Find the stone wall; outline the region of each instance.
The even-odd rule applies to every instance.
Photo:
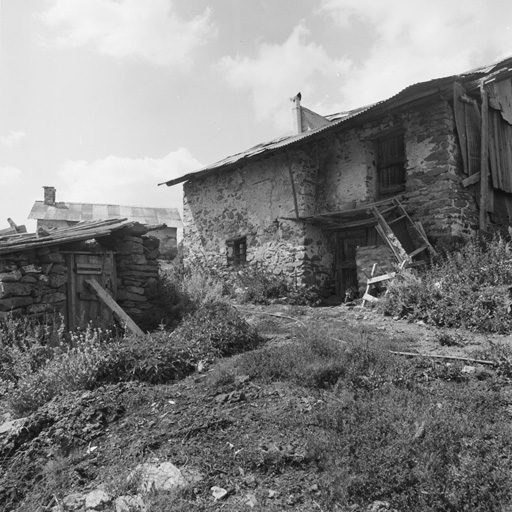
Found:
[[[67,291],[68,272],[63,255],[59,253],[58,247],[45,247],[33,250],[0,256],[0,318],[6,318],[11,312],[16,315],[20,314],[37,315],[58,313],[65,314]]]
[[[66,264],[65,252],[78,250],[77,244],[39,248],[0,256],[0,318],[4,318],[12,314],[16,316],[25,315],[41,316],[51,314],[61,314],[66,317],[69,271]],[[121,232],[113,236],[99,239],[105,250],[115,251],[117,274],[117,302],[135,321],[149,309],[157,291],[158,273],[159,240],[155,237],[142,235],[148,230],[140,225],[139,232]],[[97,252],[100,247],[91,248],[91,253]],[[86,246],[82,244],[79,248],[82,252]]]
[[[314,201],[314,190],[312,184],[316,178],[319,163],[306,151],[299,151],[289,160],[282,156],[250,164],[243,168],[208,177],[199,181],[188,181],[184,187],[185,193],[183,218],[185,226],[184,235],[185,259],[199,258],[215,266],[227,266],[226,241],[232,238],[245,236],[247,243],[247,263],[256,265],[265,270],[283,277],[297,285],[312,284],[322,284],[322,276],[329,275],[332,262],[331,253],[324,249],[330,241],[320,229],[296,220],[296,206],[290,176],[290,168],[294,179],[296,203],[300,215],[313,213]]]
[[[159,255],[159,240],[152,236],[141,236],[125,235],[116,240],[114,247],[117,273],[117,301],[124,311],[136,321],[148,310],[152,307],[151,302],[157,292],[159,263],[157,259]]]
[[[395,113],[356,127],[347,128],[342,124],[336,133],[331,132],[322,140],[310,142],[298,148],[290,147],[287,154],[277,152],[257,162],[249,162],[234,170],[222,172],[184,184],[184,244],[190,258],[200,258],[214,265],[226,265],[226,239],[247,236],[247,261],[304,284],[324,284],[333,279],[334,246],[328,232],[295,219],[297,211],[300,217],[333,212],[352,207],[361,207],[378,199],[374,147],[377,138],[394,130],[401,130],[404,136],[406,163],[406,180],[403,204],[414,219],[421,222],[433,244],[473,231],[478,221],[477,205],[470,191],[461,186],[463,176],[452,108],[447,100],[440,98],[430,105]]]

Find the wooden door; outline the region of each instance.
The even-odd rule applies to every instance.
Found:
[[[344,299],[346,290],[350,287],[358,288],[356,257],[356,247],[367,245],[367,237],[365,229],[355,231],[346,231],[336,233],[335,268],[335,289],[337,297]]]
[[[116,296],[117,282],[114,254],[110,252],[101,254],[83,253],[71,253],[67,255],[68,275],[68,297],[67,326],[70,331],[74,331],[79,327],[83,330],[90,322],[95,327],[100,327],[106,329],[111,328],[114,322],[112,312],[98,298],[96,293],[85,284],[86,279],[95,279],[115,300]]]

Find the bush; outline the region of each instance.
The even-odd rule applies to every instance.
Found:
[[[248,324],[238,313],[235,308],[223,302],[205,302],[195,312],[188,316],[176,330],[170,336],[171,340],[179,347],[186,347],[194,353],[195,357],[210,361],[218,357],[223,357],[246,351],[256,347],[260,343],[260,338],[255,329]]]
[[[512,317],[509,311],[510,300],[508,288],[512,283],[512,246],[498,235],[491,237],[469,237],[459,252],[448,254],[439,258],[429,269],[422,271],[407,270],[400,273],[388,286],[388,293],[377,306],[382,312],[395,316],[406,316],[414,320],[422,320],[439,326],[452,327],[463,327],[477,331],[488,332],[507,333],[512,331]]]

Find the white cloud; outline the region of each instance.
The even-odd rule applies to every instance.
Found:
[[[6,186],[14,183],[20,180],[23,172],[19,169],[11,166],[0,167],[0,186]]]
[[[17,168],[9,166],[0,167],[0,186],[7,186],[19,181],[22,175],[22,171]]]
[[[437,0],[395,0],[391,2],[377,2],[373,0],[323,0],[320,8],[344,30],[353,25],[365,27],[372,42],[369,57],[353,69],[345,78],[341,89],[343,105],[346,109],[389,97],[409,85],[430,79],[462,72],[482,64],[490,63],[511,53],[512,30],[511,26],[512,4],[509,0]]]
[[[305,104],[313,108],[311,97],[308,104],[308,91],[316,90],[319,98],[318,90],[326,90],[330,81],[336,81],[339,75],[347,71],[350,66],[350,60],[343,58],[339,59],[331,58],[322,46],[309,40],[309,31],[301,23],[293,31],[289,37],[282,45],[264,43],[259,46],[256,58],[238,56],[234,58],[229,56],[223,57],[217,67],[230,87],[249,90],[255,108],[257,120],[271,120],[278,126],[288,132],[291,127],[291,106],[287,109],[281,107],[300,90],[305,100]]]
[[[21,140],[27,135],[22,131],[12,131],[7,135],[0,135],[0,145],[6,147],[11,148],[15,146],[19,146],[21,144]]]
[[[210,19],[210,10],[206,9],[202,14],[190,20],[183,19],[174,10],[172,0],[51,0],[51,5],[42,17],[50,25],[64,29],[64,34],[57,39],[60,44],[74,47],[89,46],[103,54],[118,58],[132,57],[144,60],[158,66],[179,66],[187,69],[192,65],[191,54],[199,46],[205,43],[215,32]]]
[[[202,164],[195,159],[187,149],[181,148],[162,158],[131,158],[111,156],[92,162],[67,160],[63,163],[58,173],[62,183],[57,188],[57,200],[72,202],[86,202],[104,204],[118,204],[132,206],[165,207],[176,207],[182,210],[182,191],[181,186],[168,187],[156,184],[172,179],[201,168]]]

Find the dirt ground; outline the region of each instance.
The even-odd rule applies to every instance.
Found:
[[[191,469],[201,474],[201,480],[187,493],[178,498],[172,510],[215,510],[308,511],[321,510],[323,488],[318,469],[306,453],[307,440],[321,433],[315,421],[316,411],[334,399],[330,394],[282,383],[260,384],[241,374],[222,383],[220,368],[211,367],[180,382],[160,386],[126,383],[86,392],[77,392],[53,401],[31,417],[22,433],[0,437],[0,458],[4,472],[0,479],[0,510],[50,510],[55,496],[42,494],[37,498],[42,508],[31,508],[34,503],[18,508],[24,494],[44,480],[52,479],[67,493],[88,491],[105,484],[113,494],[125,492],[127,474],[138,463],[149,460],[170,461],[181,469]],[[367,308],[342,306],[315,308],[283,305],[261,306],[242,305],[236,308],[250,323],[261,326],[268,343],[293,343],[297,328],[326,325],[336,332],[339,326],[339,342],[346,342],[347,324],[356,324],[376,338],[381,332],[383,338],[394,337],[398,350],[428,354],[473,357],[492,343],[510,343],[510,337],[479,335],[461,330],[442,331],[434,327],[385,317]],[[213,487],[224,489],[227,495],[217,501],[212,492]],[[457,344],[446,345],[439,342],[442,334],[448,334]],[[165,504],[152,510],[169,510]],[[290,416],[297,418],[290,430]]]

